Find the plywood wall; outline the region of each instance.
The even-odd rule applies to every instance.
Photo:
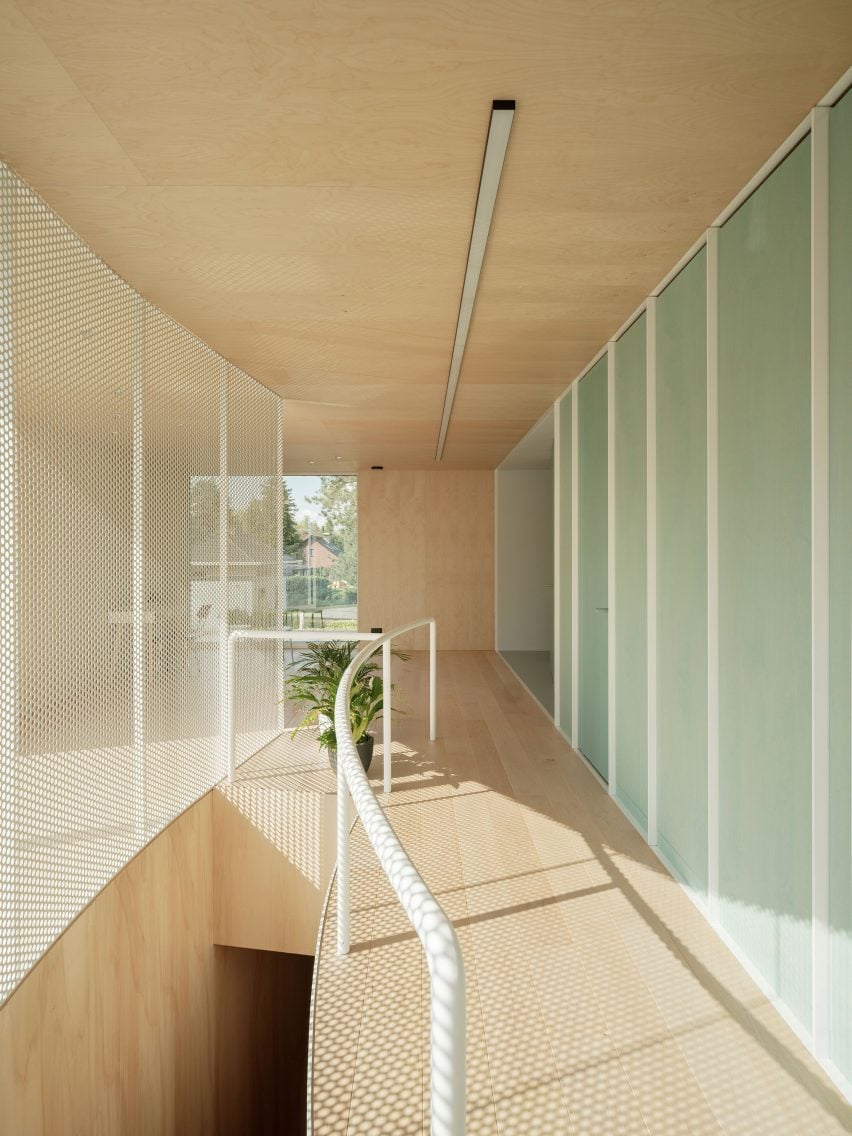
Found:
[[[213,952],[209,931],[212,899],[211,804],[209,793],[179,818],[124,868],[65,932],[0,1011],[0,1133],[51,1136],[61,1133],[91,1133],[148,1136],[154,1133],[206,1136],[215,1130]]]
[[[237,779],[233,785],[224,784],[211,793],[213,820],[213,894],[211,938],[217,945],[310,956],[314,954],[324,897],[336,859],[336,794],[330,790],[323,793],[293,789],[284,777],[257,776],[252,780]]]
[[[157,837],[117,875],[57,941],[0,1010],[0,1136],[58,1136],[62,1133],[98,1133],[104,1136],[197,1136],[240,1131],[283,1131],[304,1106],[305,1011],[321,906],[333,860],[333,793],[321,797],[306,831],[306,802],[298,804],[311,864],[293,864],[282,847],[252,823],[245,799],[221,786],[203,797]],[[259,1078],[272,1077],[270,1045],[288,1060],[268,1104],[282,1124],[270,1127],[255,1094]],[[298,808],[268,783],[255,803],[287,825],[296,825]],[[258,1005],[289,1009],[287,1015],[256,1017]]]
[[[493,649],[494,643],[494,476],[493,471],[382,471],[366,471],[359,476],[359,624],[363,627],[381,626],[385,629],[428,615],[437,618],[439,648],[453,650]],[[418,633],[408,644],[420,648],[427,646],[426,635]]]

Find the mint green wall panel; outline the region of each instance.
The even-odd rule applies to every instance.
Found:
[[[723,925],[801,1022],[811,1021],[811,978],[810,453],[810,139],[805,140],[721,229],[719,244],[719,716],[720,906]]]
[[[829,766],[830,806],[829,818],[830,1032],[830,1056],[847,1078],[852,1078],[852,815],[852,770],[849,765],[852,748],[850,689],[852,682],[852,660],[850,656],[850,630],[852,626],[852,95],[847,95],[830,114],[830,439],[830,616],[829,627],[830,673]]]
[[[703,893],[707,885],[707,578],[706,251],[698,252],[657,300],[656,409],[657,457],[657,724],[658,845],[688,884]]]
[[[578,746],[605,780],[608,775],[608,685],[607,510],[607,360],[604,356],[580,382],[578,388],[579,432],[578,475],[579,607]]]
[[[616,795],[644,831],[647,827],[647,495],[646,458],[646,318],[643,313],[615,344],[615,720]]]
[[[560,591],[560,608],[559,625],[556,630],[560,653],[560,690],[556,692],[560,713],[561,728],[567,737],[572,737],[572,450],[572,395],[570,394],[556,404],[555,432],[559,440],[559,463],[555,470],[559,488],[559,539],[557,563]]]

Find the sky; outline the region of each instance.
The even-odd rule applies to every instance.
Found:
[[[321,529],[321,513],[317,505],[308,503],[305,498],[315,495],[320,487],[320,476],[285,475],[285,481],[290,489],[295,506],[295,516],[298,521],[304,516],[311,517],[316,529]],[[231,501],[238,507],[243,507],[252,500],[260,497],[266,478],[247,476],[243,477],[235,476],[230,480],[229,491]]]
[[[295,511],[297,520],[303,516],[309,516],[318,527],[320,524],[320,512],[317,506],[306,502],[305,498],[316,494],[320,486],[320,478],[316,476],[304,476],[286,475],[285,480],[291,491],[295,506]]]

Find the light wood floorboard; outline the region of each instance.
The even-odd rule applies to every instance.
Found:
[[[491,652],[446,652],[439,660],[439,742],[425,738],[426,657],[395,665],[395,676],[407,713],[395,722],[394,791],[385,802],[389,817],[418,867],[459,930],[468,981],[468,1131],[472,1136],[568,1134],[808,1136],[852,1132],[852,1109],[508,668]],[[379,870],[360,825],[353,831],[352,952],[346,959],[336,956],[335,893],[331,897],[319,958],[314,1044],[313,1114],[315,1135],[428,1133],[428,975],[419,945]]]

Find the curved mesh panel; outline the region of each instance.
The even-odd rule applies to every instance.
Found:
[[[101,262],[7,167],[0,162],[0,1003],[63,929],[141,846],[221,778],[225,767],[220,735],[221,679],[227,626],[271,626],[276,617],[280,533],[276,510],[280,464],[280,400],[140,297]],[[265,645],[247,654],[237,690],[241,758],[276,735],[277,650]],[[224,516],[230,539],[221,539]]]

